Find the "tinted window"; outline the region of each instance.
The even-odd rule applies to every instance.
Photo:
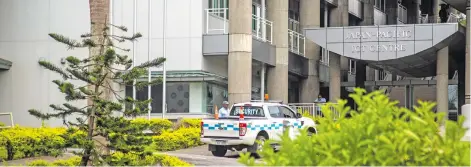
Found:
[[[283,107],[279,107],[279,110],[284,114],[282,115],[286,118],[296,118],[294,114],[291,110],[286,107],[282,106]]]
[[[276,118],[284,118],[283,114],[279,109],[277,106],[268,106],[268,109],[271,117]]]
[[[242,106],[242,109],[244,113],[244,116],[253,117],[263,117],[265,116],[263,110],[263,108],[258,106]],[[239,116],[240,110],[241,110],[241,106],[236,106],[231,108],[230,116]]]

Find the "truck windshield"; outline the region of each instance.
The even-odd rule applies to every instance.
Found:
[[[244,116],[253,117],[263,117],[265,116],[263,110],[263,108],[259,106],[239,106],[235,106],[231,108],[230,116],[239,116],[239,115],[241,108],[242,107],[243,113],[244,111]]]

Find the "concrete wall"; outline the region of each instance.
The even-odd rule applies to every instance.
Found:
[[[203,65],[202,50],[203,14],[204,10],[203,5],[207,5],[207,0],[172,0],[167,2],[166,48],[167,56],[167,70],[201,70]],[[148,46],[148,0],[137,0],[137,32],[143,33],[143,38],[141,38],[137,44],[137,55],[135,61],[139,64],[148,60],[147,50]],[[163,56],[163,17],[163,0],[152,0],[152,50],[151,59]],[[120,25],[124,25],[128,27],[128,32],[133,32],[133,23],[134,19],[133,10],[133,0],[113,0],[113,24]],[[131,48],[133,44],[128,44],[127,47]]]
[[[59,44],[51,39],[47,34],[51,32],[58,33],[75,38],[79,38],[81,34],[89,32],[90,28],[90,22],[88,6],[88,1],[64,0],[4,0],[0,2],[0,57],[10,60],[14,64],[9,71],[0,72],[0,112],[13,112],[15,123],[27,126],[41,126],[41,121],[29,115],[27,109],[37,109],[46,112],[53,112],[47,105],[64,103],[63,96],[58,90],[56,85],[50,82],[55,79],[60,79],[60,76],[40,67],[37,62],[41,59],[47,60],[60,65],[60,58],[72,55],[79,57],[88,56],[88,49],[67,50],[66,46]],[[52,126],[61,126],[61,120],[51,120],[46,123]],[[79,107],[86,104],[80,103]],[[81,84],[75,82],[76,85]]]

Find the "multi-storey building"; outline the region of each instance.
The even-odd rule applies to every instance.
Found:
[[[333,101],[339,98],[347,98],[353,87],[365,87],[369,90],[384,89],[392,98],[400,101],[400,105],[411,107],[417,99],[438,101],[438,110],[457,110],[465,103],[469,104],[469,76],[464,70],[469,68],[469,56],[465,51],[465,33],[471,31],[458,23],[463,17],[468,4],[461,0],[364,0],[152,0],[150,8],[148,0],[111,0],[110,24],[127,26],[130,32],[140,32],[145,36],[133,44],[129,43],[122,46],[135,51],[128,53],[137,64],[158,57],[166,57],[167,84],[166,89],[167,117],[196,116],[212,112],[214,104],[220,106],[225,99],[232,103],[262,99],[266,93],[272,99],[281,100],[287,103],[309,103],[314,101],[319,94]],[[69,55],[88,56],[88,50],[68,50],[48,37],[47,33],[54,32],[77,38],[90,29],[88,1],[65,0],[2,0],[0,4],[0,69],[6,69],[0,72],[0,112],[13,112],[16,123],[35,126],[40,125],[40,121],[28,115],[27,110],[31,108],[52,112],[47,105],[64,102],[62,96],[50,81],[60,77],[39,67],[37,60],[44,59],[60,64],[62,58]],[[151,86],[152,116],[160,117],[162,110],[162,85]],[[134,93],[133,87],[123,87],[123,94],[141,99],[148,99],[148,88]],[[452,5],[445,22],[438,15],[442,3]],[[162,77],[162,68],[152,69],[152,77]],[[49,125],[60,125],[62,121],[52,120]]]

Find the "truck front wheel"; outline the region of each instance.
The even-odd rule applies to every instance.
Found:
[[[220,157],[224,157],[227,152],[227,148],[224,146],[215,146],[215,150],[213,151],[211,151],[213,156]]]

